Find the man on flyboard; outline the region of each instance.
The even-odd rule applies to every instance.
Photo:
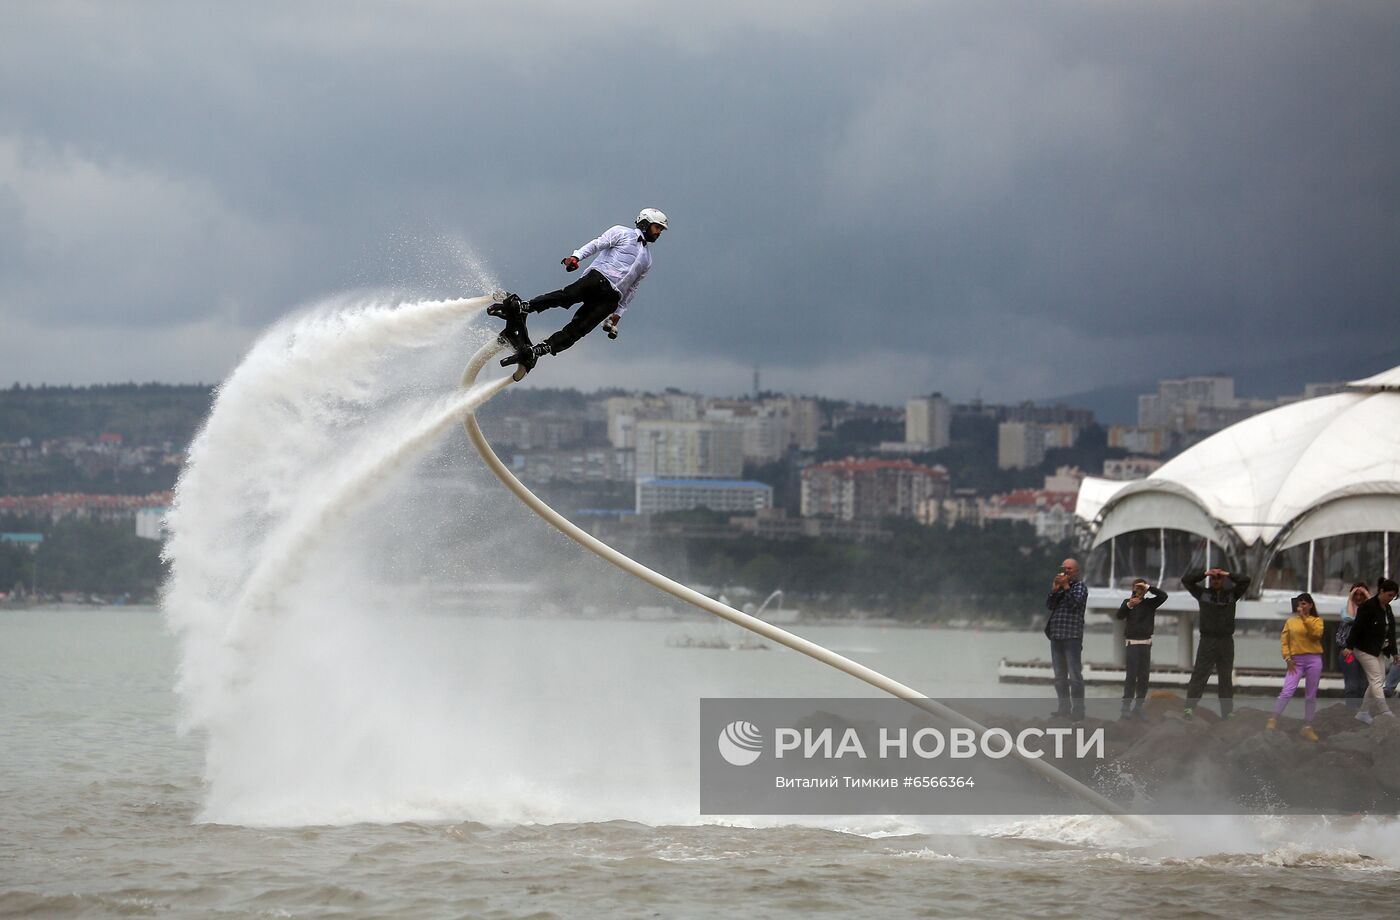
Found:
[[[601,323],[609,338],[616,338],[622,317],[651,264],[650,246],[668,226],[666,214],[652,208],[645,208],[638,214],[633,228],[616,225],[560,261],[568,272],[577,271],[581,261],[597,256],[579,279],[560,289],[525,301],[510,292],[497,292],[497,302],[488,308],[488,314],[506,320],[506,329],[500,336],[504,343],[515,349],[515,353],[501,361],[501,365],[518,364],[525,371],[532,369],[540,356],[560,354]],[[555,307],[567,308],[575,304],[580,305],[570,320],[559,330],[539,344],[530,344],[524,317]]]

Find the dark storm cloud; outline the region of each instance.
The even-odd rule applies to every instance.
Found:
[[[722,385],[755,361],[773,385],[892,398],[927,389],[1004,398],[1042,397],[1113,381],[1130,350],[1156,349],[1133,379],[1232,366],[1244,351],[1337,365],[1319,376],[1344,376],[1347,343],[1390,329],[1400,278],[1398,7],[1387,3],[708,4],[704,10],[602,3],[580,13],[570,4],[345,4],[246,9],[60,4],[0,13],[8,39],[0,49],[0,315],[28,341],[0,347],[0,360],[19,379],[219,377],[257,328],[304,300],[360,285],[456,294],[472,282],[457,253],[461,240],[501,279],[528,294],[559,282],[559,256],[645,204],[665,208],[674,222],[619,343],[581,345],[567,374],[589,383]],[[95,359],[80,344],[123,342]]]

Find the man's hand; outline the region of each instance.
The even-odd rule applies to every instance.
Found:
[[[1287,674],[1291,675],[1296,673],[1296,666],[1293,660],[1290,658],[1286,660],[1287,667],[1286,670]]]
[[[1067,587],[1069,583],[1068,576],[1063,572],[1059,572],[1054,578],[1052,582],[1052,590],[1061,590]]]
[[[567,272],[572,272],[577,270],[579,266],[579,259],[571,255],[561,260],[561,264],[563,264]]]
[[[610,339],[616,339],[618,335],[617,325],[620,323],[621,315],[614,313],[605,320],[602,326],[603,329]]]

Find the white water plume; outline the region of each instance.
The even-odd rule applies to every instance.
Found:
[[[289,319],[266,333],[219,390],[211,416],[194,442],[169,516],[171,576],[162,597],[167,620],[179,640],[184,724],[205,738],[206,821],[266,825],[473,818],[488,821],[608,819],[623,813],[679,821],[693,816],[693,778],[685,763],[658,763],[656,750],[692,752],[688,721],[668,720],[617,677],[615,660],[578,661],[549,635],[497,628],[504,621],[441,615],[415,591],[476,591],[479,585],[536,579],[542,570],[564,571],[571,588],[623,578],[593,567],[569,573],[573,552],[492,483],[483,490],[485,471],[467,453],[458,420],[504,387],[508,377],[461,391],[461,366],[495,334],[469,322],[488,299],[400,304],[331,302]],[[631,707],[638,730],[628,766],[605,765],[613,753],[597,743]],[[586,686],[600,718],[582,720],[570,705]],[[561,772],[558,751],[586,752]],[[645,781],[662,788],[638,793]]]
[[[275,615],[276,595],[288,582],[296,582],[300,567],[319,536],[338,525],[404,464],[419,455],[448,428],[454,428],[466,412],[471,412],[510,383],[508,376],[478,386],[464,394],[440,400],[413,423],[384,426],[401,432],[398,439],[368,446],[372,449],[356,451],[337,476],[325,483],[323,501],[303,503],[267,541],[260,562],[249,577],[236,616],[229,624],[225,637],[230,645],[241,649],[252,639],[250,632],[258,625],[257,617]]]
[[[267,332],[218,391],[212,413],[192,445],[168,519],[171,574],[162,599],[168,622],[182,640],[184,655],[180,675],[189,726],[207,728],[227,695],[225,685],[253,663],[241,659],[230,646],[248,639],[253,621],[276,607],[275,593],[287,587],[322,533],[369,498],[399,466],[416,455],[468,411],[497,391],[504,383],[485,384],[466,395],[452,387],[456,376],[442,358],[460,364],[462,352],[427,353],[430,346],[463,339],[468,320],[490,302],[489,297],[402,304],[331,302],[286,319]],[[414,366],[438,369],[443,382],[435,388],[423,375],[404,372]]]

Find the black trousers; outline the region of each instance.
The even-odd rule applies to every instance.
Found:
[[[1222,717],[1228,715],[1233,709],[1233,690],[1232,677],[1234,653],[1233,637],[1213,637],[1201,636],[1195,662],[1186,693],[1188,706],[1193,706],[1201,697],[1211,672],[1216,672]]]
[[[554,307],[567,308],[575,304],[581,304],[566,325],[546,339],[552,353],[556,355],[570,347],[615,311],[620,301],[620,295],[600,272],[590,271],[564,288],[530,299],[530,312],[541,312]]]
[[[1124,703],[1132,699],[1145,700],[1147,694],[1151,664],[1151,644],[1131,644],[1126,646],[1126,673],[1123,694]]]

